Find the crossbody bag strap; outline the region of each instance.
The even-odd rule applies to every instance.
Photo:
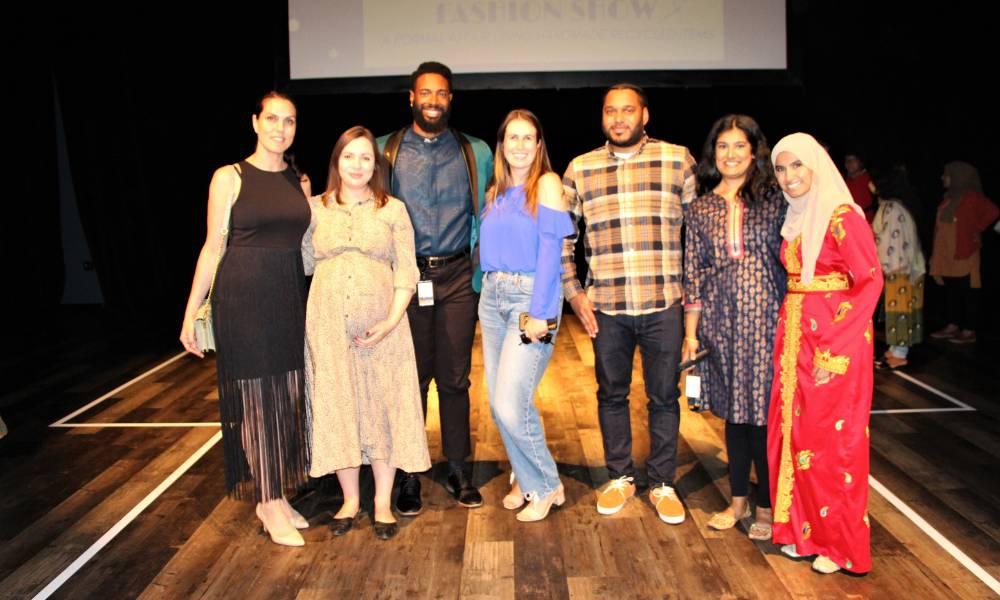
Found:
[[[394,170],[399,150],[407,128],[403,128],[390,135],[383,148],[383,154],[387,160],[389,165],[389,180],[387,183],[391,188],[394,176]]]
[[[478,197],[478,175],[474,151],[468,139],[459,131],[452,129],[452,133],[460,144],[467,169],[470,186],[472,211],[473,216],[478,218],[479,214]]]
[[[222,227],[220,231],[221,237],[217,261],[208,293],[206,297],[206,302],[211,299],[219,267],[227,243],[231,225],[231,213],[241,188],[241,171],[238,164],[233,164],[234,171],[236,172],[236,177],[233,188],[226,208],[225,215]]]

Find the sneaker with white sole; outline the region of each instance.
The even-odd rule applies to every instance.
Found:
[[[685,519],[685,509],[673,487],[664,484],[650,489],[649,498],[661,520],[669,524],[681,524]]]
[[[823,574],[831,574],[838,571],[842,568],[827,557],[822,555],[818,555],[812,564],[812,569]]]
[[[607,483],[598,494],[597,505],[597,510],[599,514],[606,515],[612,515],[620,511],[625,505],[627,501],[635,495],[636,487],[633,482],[633,477],[627,476],[622,476]]]

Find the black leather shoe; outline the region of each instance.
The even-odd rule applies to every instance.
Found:
[[[462,506],[468,508],[474,508],[482,506],[483,502],[481,494],[461,472],[454,472],[448,475],[446,482],[446,489],[458,502]]]
[[[391,523],[385,523],[377,521],[374,521],[374,532],[376,537],[381,540],[388,540],[394,537],[398,533],[399,529],[398,523],[395,522]]]
[[[418,475],[414,474],[404,473],[401,478],[400,490],[395,502],[395,509],[397,513],[403,516],[416,516],[422,511],[421,486]]]
[[[354,524],[357,519],[357,514],[351,517],[341,518],[333,517],[330,527],[332,534],[337,537],[345,535],[352,529]]]

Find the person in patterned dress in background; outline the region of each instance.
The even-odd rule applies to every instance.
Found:
[[[884,355],[884,359],[877,362],[876,367],[895,369],[906,365],[910,347],[923,341],[923,310],[925,262],[921,248],[914,213],[918,207],[913,190],[908,182],[904,167],[895,167],[877,180],[876,186],[879,205],[872,224],[880,261],[885,277],[884,309],[885,313],[885,341],[889,346]]]

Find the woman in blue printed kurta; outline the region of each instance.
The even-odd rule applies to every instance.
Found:
[[[779,259],[785,204],[770,167],[768,142],[754,120],[744,115],[729,115],[716,121],[708,136],[698,170],[699,197],[685,208],[685,325],[684,358],[690,358],[702,345],[712,351],[701,364],[703,406],[725,420],[732,500],[728,508],[712,516],[708,524],[715,529],[731,529],[739,519],[750,517],[749,478],[751,463],[755,466],[759,483],[756,496],[757,514],[749,533],[752,539],[769,539],[771,518],[766,449],[766,428],[772,371],[772,349],[777,315],[785,289],[785,272]]]

